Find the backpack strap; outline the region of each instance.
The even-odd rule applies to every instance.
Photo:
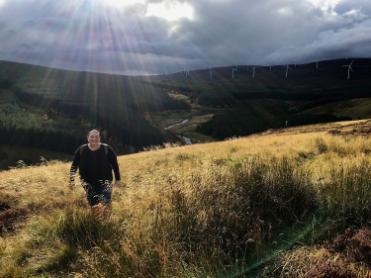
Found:
[[[79,151],[80,157],[81,157],[84,150],[87,146],[87,144],[83,144],[80,148]]]
[[[105,143],[101,143],[102,146],[103,144],[105,155],[108,156],[108,145]]]

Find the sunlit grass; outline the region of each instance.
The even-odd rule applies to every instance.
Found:
[[[366,225],[370,215],[370,193],[371,137],[351,135],[344,136],[332,135],[326,132],[334,126],[318,125],[261,135],[257,135],[200,145],[156,147],[146,152],[118,157],[124,186],[113,189],[113,217],[107,222],[99,222],[88,210],[82,188],[78,185],[72,192],[68,187],[69,163],[53,162],[46,166],[20,168],[0,172],[0,203],[7,204],[7,210],[14,210],[14,229],[4,233],[0,243],[0,277],[24,276],[45,273],[83,275],[90,277],[118,277],[122,276],[143,277],[197,277],[214,276],[221,271],[227,271],[238,261],[241,268],[251,260],[263,260],[269,248],[278,248],[282,231],[294,227],[299,227],[314,217],[339,223],[341,227]],[[292,264],[287,266],[300,272],[301,256],[297,263],[290,259],[281,259]],[[355,124],[347,122],[336,126]]]

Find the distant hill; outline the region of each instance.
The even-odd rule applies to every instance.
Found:
[[[105,131],[105,140],[112,141],[122,151],[130,149],[134,150],[149,145],[160,144],[166,140],[170,140],[164,132],[154,127],[143,117],[143,113],[151,111],[179,109],[188,109],[188,105],[184,102],[169,97],[167,93],[160,88],[151,86],[150,82],[143,82],[140,78],[105,74],[60,70],[31,65],[8,62],[0,62],[0,104],[1,108],[0,123],[1,131],[7,134],[0,143],[17,143],[34,147],[42,147],[56,151],[71,152],[84,138],[87,130],[94,127],[98,127]]]
[[[342,97],[345,95],[353,97],[360,96],[369,96],[369,89],[370,83],[369,79],[371,72],[371,59],[338,59],[340,60],[321,61],[316,63],[289,65],[267,66],[242,66],[224,67],[192,71],[187,74],[182,72],[166,76],[160,76],[158,79],[162,86],[174,87],[190,94],[199,101],[203,100],[207,93],[219,92],[218,95],[222,99],[224,94],[230,96],[232,100],[256,98],[270,98],[290,100],[305,99],[313,100],[325,95],[333,97]],[[348,68],[345,66],[352,63],[352,70],[350,73],[350,78],[348,81]],[[213,105],[213,103],[204,103],[206,104]]]
[[[244,66],[224,67],[185,72],[159,77],[152,83],[161,88],[165,87],[189,98],[190,103],[196,106],[206,108],[205,114],[212,113],[213,117],[197,126],[196,131],[220,139],[237,135],[245,135],[271,128],[341,120],[366,118],[371,117],[371,59],[339,59],[305,64],[266,66]],[[350,78],[348,79],[348,64],[351,64]]]
[[[11,146],[15,145],[66,153],[70,153],[84,141],[86,131],[94,127],[100,128],[105,141],[111,143],[122,153],[137,151],[146,146],[163,144],[165,142],[202,142],[249,134],[270,129],[314,123],[352,119],[371,118],[371,59],[341,59],[307,64],[264,66],[242,65],[199,70],[154,76],[125,76],[55,69],[40,66],[0,61],[0,132],[6,136],[0,136],[0,144]],[[348,68],[344,66],[352,63],[352,70],[348,80]],[[2,157],[9,156],[5,149]]]

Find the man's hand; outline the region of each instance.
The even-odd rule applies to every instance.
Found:
[[[69,184],[69,189],[72,190],[74,189],[75,185],[74,181],[70,181]]]
[[[116,186],[119,187],[123,186],[122,182],[120,180],[116,180],[114,184],[115,188]]]

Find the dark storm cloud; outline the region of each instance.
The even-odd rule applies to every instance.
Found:
[[[141,73],[163,73],[187,69],[236,64],[267,64],[298,63],[316,60],[355,56],[368,57],[371,52],[371,2],[359,0],[328,1],[302,0],[275,0],[257,1],[235,0],[150,0],[124,7],[104,4],[104,0],[67,0],[62,2],[49,0],[0,0],[0,58],[66,68],[134,74]],[[149,3],[160,3],[164,1],[188,3],[193,7],[194,15],[192,19],[187,18],[171,21],[155,16],[146,16]]]

